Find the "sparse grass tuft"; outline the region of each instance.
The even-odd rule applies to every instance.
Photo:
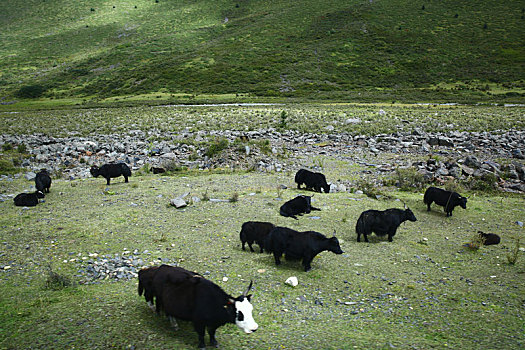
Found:
[[[229,199],[229,202],[233,203],[237,202],[239,198],[239,194],[236,192],[235,191]]]
[[[518,237],[516,240],[515,238],[515,243],[513,247],[511,248],[510,252],[507,253],[507,260],[510,265],[515,265],[517,262],[519,257],[520,251],[520,240]]]
[[[57,273],[52,270],[51,266],[49,266],[48,271],[47,278],[46,278],[44,287],[47,289],[54,290],[60,290],[71,286],[74,285],[74,284],[70,278],[62,274]]]

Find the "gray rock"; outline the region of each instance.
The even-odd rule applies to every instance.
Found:
[[[160,158],[167,159],[176,159],[177,157],[178,156],[174,153],[173,152],[169,152],[169,153],[162,154],[160,157]]]
[[[361,119],[357,118],[348,118],[350,119],[346,119],[345,122],[346,125],[351,124],[356,124],[361,123]]]
[[[183,199],[179,197],[171,200],[170,203],[171,205],[177,207],[175,208],[180,208],[188,206],[184,199]]]
[[[464,165],[476,169],[480,167],[481,167],[481,162],[474,156],[468,156],[464,161]]]
[[[26,173],[24,176],[24,177],[27,178],[25,179],[30,181],[35,179],[36,175],[35,173],[31,171],[31,172]]]
[[[511,151],[511,154],[513,158],[520,159],[525,159],[525,157],[520,149],[515,149]]]

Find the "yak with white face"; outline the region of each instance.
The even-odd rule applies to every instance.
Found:
[[[162,265],[157,269],[150,269],[154,276],[147,276],[143,273],[138,276],[147,277],[146,280],[152,279],[150,292],[154,294],[157,310],[165,312],[172,324],[176,324],[176,319],[187,320],[192,322],[199,339],[199,348],[205,348],[204,335],[207,327],[210,338],[210,345],[217,346],[215,335],[216,329],[227,323],[234,323],[247,334],[254,332],[258,329],[258,325],[254,320],[252,315],[253,307],[250,301],[251,295],[247,294],[252,286],[252,282],[243,294],[235,298],[224,292],[220,287],[196,273],[177,267]],[[147,281],[142,281],[145,287]]]

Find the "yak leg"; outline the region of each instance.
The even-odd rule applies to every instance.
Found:
[[[427,203],[427,211],[431,211],[431,206],[432,202],[428,202],[430,203]]]
[[[180,328],[179,327],[177,323],[176,318],[172,316],[168,316],[168,318],[173,329],[176,331]]]
[[[211,326],[208,326],[208,331],[210,339],[210,345],[214,347],[217,347],[218,345],[218,343],[215,337],[216,328]]]
[[[282,254],[282,252],[275,250],[274,251],[274,257],[275,263],[276,265],[280,265],[281,263],[280,258]]]
[[[254,252],[254,250],[252,246],[252,243],[248,242],[248,246],[249,246],[251,252]]]
[[[305,272],[308,272],[310,269],[311,271],[311,263],[313,259],[313,258],[312,254],[308,254],[310,253],[306,254],[305,254],[303,258],[302,265],[304,266]]]
[[[110,178],[109,177],[105,180],[107,180],[107,184],[109,187],[110,183]]]
[[[125,179],[125,183],[128,183],[128,176],[124,175]]]
[[[204,339],[205,333],[205,325],[203,324],[198,324],[194,323],[194,328],[198,335],[199,342],[198,347],[201,349],[205,349],[206,347]]]
[[[312,210],[320,211],[322,210],[318,208],[312,206],[312,207],[309,208]]]
[[[397,228],[396,229],[390,230],[388,233],[388,241],[391,242],[394,240],[392,239],[395,234],[396,234]]]

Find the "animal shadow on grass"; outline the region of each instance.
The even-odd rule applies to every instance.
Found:
[[[166,336],[167,339],[174,338],[183,341],[185,345],[184,348],[192,349],[196,348],[195,343],[195,333],[192,322],[178,319],[177,318],[178,330],[174,330],[170,323],[169,319],[162,313],[158,314],[151,310],[146,303],[141,303],[142,309],[140,313],[140,317],[151,331],[155,333],[161,333]]]

